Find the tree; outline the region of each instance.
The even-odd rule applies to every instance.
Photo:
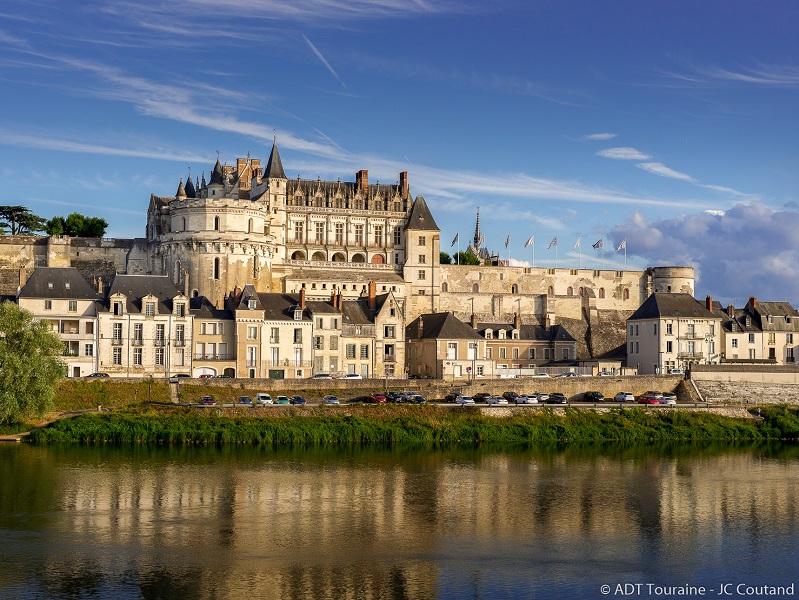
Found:
[[[88,217],[76,212],[69,214],[66,218],[59,216],[55,216],[47,222],[45,230],[48,235],[65,235],[73,237],[103,237],[108,226],[107,220],[97,217]]]
[[[452,264],[452,257],[447,253],[446,252],[440,251],[440,264]]]
[[[43,232],[45,228],[45,220],[31,212],[28,208],[21,206],[0,206],[0,227],[8,229],[11,235],[21,235],[27,233]]]
[[[463,265],[477,265],[481,264],[477,256],[471,253],[467,252],[460,252],[456,254],[456,263]]]
[[[55,334],[50,332],[45,322],[37,320],[27,311],[10,301],[0,302],[0,423],[13,423],[40,416],[52,409],[55,395],[54,386],[64,374],[65,366],[60,357],[64,350],[64,344]]]

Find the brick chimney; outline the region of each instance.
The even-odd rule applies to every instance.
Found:
[[[357,189],[366,195],[368,188],[368,170],[364,170],[357,171],[356,176]]]
[[[731,304],[729,304],[727,308],[727,312],[730,317],[733,318],[734,318],[734,306]]]
[[[300,309],[304,311],[306,308],[306,295],[305,288],[300,289],[300,299],[299,303]]]
[[[97,290],[98,294],[103,294],[103,281],[101,277],[97,277]]]
[[[368,306],[370,310],[374,311],[377,309],[376,292],[376,281],[370,281],[368,287]]]
[[[409,172],[405,171],[400,173],[400,193],[402,198],[407,198],[409,194],[408,173]]]
[[[418,324],[417,337],[421,339],[423,336],[423,328],[424,326],[423,321],[423,317],[424,316],[420,315],[418,320]]]
[[[757,302],[756,297],[752,296],[750,296],[749,301],[749,307],[752,311],[753,310],[756,308]]]
[[[514,316],[514,328],[518,330],[520,329],[521,325],[521,318],[519,313],[515,313]]]
[[[713,310],[713,303],[712,296],[707,295],[709,296],[706,296],[706,307],[708,311],[712,312]]]
[[[336,305],[336,293],[334,289],[333,291],[331,291],[330,303],[335,309]]]
[[[470,318],[471,322],[471,327],[476,330],[477,329],[478,321],[476,313],[472,313]]]
[[[340,311],[343,307],[343,296],[341,292],[339,292],[336,297],[336,303],[334,306]]]

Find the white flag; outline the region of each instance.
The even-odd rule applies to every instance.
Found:
[[[573,250],[578,248],[581,247],[581,237],[578,237],[576,242],[573,248]]]
[[[626,237],[619,245],[616,249],[616,253],[617,252],[623,249],[626,249]]]
[[[458,241],[459,239],[459,233],[456,233],[456,235],[453,240],[451,246],[453,248]]]
[[[596,243],[591,246],[595,249],[598,249],[603,248],[604,244],[603,245],[603,240],[601,237]]]
[[[527,241],[524,246],[525,248],[534,243],[534,233]]]
[[[510,240],[510,236],[508,233],[508,235],[505,242],[505,247],[508,248]]]
[[[548,246],[548,249],[552,247],[553,246],[557,246],[557,236],[555,236]]]

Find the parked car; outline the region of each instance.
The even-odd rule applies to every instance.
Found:
[[[306,400],[303,396],[299,395],[295,395],[290,398],[290,404],[295,405],[303,405],[308,404]]]
[[[274,403],[279,405],[283,405],[290,404],[290,399],[286,396],[282,395],[278,395],[280,396],[277,396]]]
[[[558,392],[550,393],[548,398],[546,401],[547,404],[567,404],[567,397],[563,394]]]
[[[524,377],[529,378],[549,378],[550,376],[549,374],[545,373],[537,373],[532,375],[527,375]]]
[[[567,371],[557,375],[558,378],[579,377],[579,374],[573,371]]]
[[[656,392],[648,391],[638,397],[638,403],[643,404],[659,404],[662,397],[662,395]]]
[[[522,404],[538,404],[538,399],[536,395],[519,394],[513,400],[517,405]]]
[[[517,392],[513,391],[507,391],[502,394],[502,395],[505,399],[509,401],[513,401],[513,400],[520,395]]]
[[[343,379],[348,380],[355,379],[357,380],[362,379],[362,375],[355,373],[350,373],[343,375],[338,379]]]
[[[602,371],[598,373],[597,372],[597,376],[602,377],[615,377],[616,375],[615,373],[608,371]]]
[[[401,403],[406,401],[407,394],[401,392],[391,391],[386,394],[386,398],[388,402],[397,403]]]
[[[685,373],[684,369],[680,368],[671,368],[668,370],[668,374],[673,375],[685,375]]]
[[[461,392],[452,392],[448,394],[444,397],[445,402],[457,402],[458,398],[465,397]]]
[[[387,397],[382,393],[376,392],[367,397],[366,402],[373,403],[387,403]]]
[[[85,377],[87,378],[109,378],[109,373],[96,372],[90,374]]]
[[[477,392],[471,397],[477,402],[482,402],[486,401],[486,399],[491,397],[491,394],[486,392]]]
[[[619,402],[635,402],[635,395],[630,392],[626,392],[622,391],[617,393],[614,397],[614,401]]]
[[[233,378],[233,376],[232,375],[224,374],[218,374],[220,375],[216,375],[215,378],[224,378],[228,379],[229,378]]]
[[[426,400],[423,396],[418,394],[413,394],[415,395],[408,396],[406,400],[407,403],[414,404],[427,404]]]
[[[309,378],[310,379],[323,379],[327,380],[329,379],[333,379],[332,374],[320,373],[316,374]]]
[[[473,404],[475,403],[474,399],[468,396],[462,395],[460,395],[453,401],[457,404],[465,405],[468,404]]]
[[[270,394],[266,393],[257,393],[255,400],[256,405],[261,405],[263,406],[268,405],[272,405],[273,401]]]
[[[508,400],[501,396],[490,396],[484,400],[489,406],[494,405],[508,405]]]
[[[604,402],[605,400],[603,394],[597,391],[589,391],[585,392],[583,398],[584,402]]]
[[[249,406],[253,406],[253,401],[251,397],[249,396],[240,396],[238,400],[238,404],[241,405]]]
[[[210,395],[205,395],[207,396],[202,396],[200,400],[200,404],[208,406],[215,406],[216,402],[214,396]]]
[[[322,403],[326,405],[339,405],[340,403],[339,399],[334,395],[327,395],[323,397]]]
[[[543,403],[547,401],[549,399],[549,395],[545,393],[537,392],[533,395],[535,396],[539,403]]]
[[[214,375],[210,374],[202,374],[198,377],[201,379],[209,379],[214,377]]]
[[[662,392],[662,397],[658,400],[662,404],[673,405],[677,404],[676,394],[669,392]]]
[[[169,377],[169,383],[177,383],[182,379],[192,378],[189,374],[174,374]]]

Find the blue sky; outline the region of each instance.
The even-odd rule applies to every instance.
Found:
[[[425,196],[442,230],[443,251],[458,232],[463,245],[472,235],[478,205],[487,246],[520,264],[532,261],[532,248],[523,245],[534,234],[536,266],[554,266],[556,250],[548,245],[556,235],[558,267],[623,268],[625,258],[615,248],[626,239],[628,267],[690,263],[698,269],[696,294],[742,305],[749,296],[799,304],[799,46],[796,40],[797,2],[586,0],[535,1],[185,0],[178,2],[28,0],[4,4],[0,11],[0,173],[5,181],[0,204],[23,204],[45,217],[77,211],[109,220],[109,237],[143,236],[149,194],[174,195],[179,178],[210,171],[217,156],[229,164],[248,153],[265,161],[275,134],[288,177],[354,180],[355,171],[367,168],[371,182],[396,183],[400,171],[409,170],[411,192]],[[591,245],[603,238],[605,260]]]

